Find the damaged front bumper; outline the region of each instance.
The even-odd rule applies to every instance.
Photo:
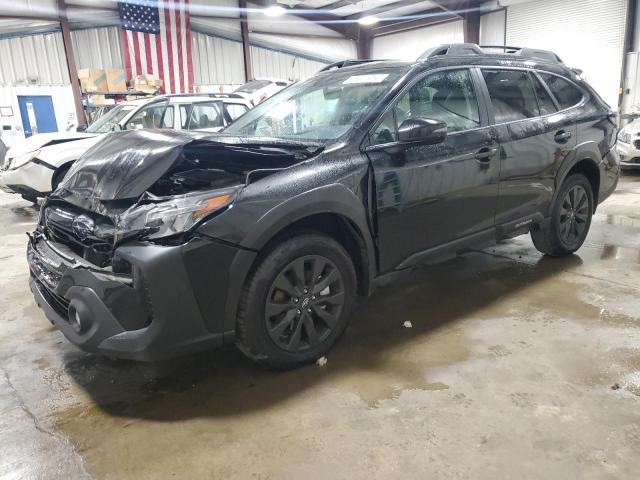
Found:
[[[208,238],[195,238],[182,245],[167,246],[136,242],[121,246],[114,251],[113,263],[122,273],[114,273],[113,268],[98,268],[84,260],[62,244],[51,242],[38,232],[29,239],[27,258],[31,272],[30,287],[38,304],[51,322],[55,324],[70,341],[85,351],[105,354],[109,356],[149,361],[212,348],[233,340],[233,332],[224,330],[231,323],[224,318],[236,312],[227,310],[227,305],[233,305],[238,293],[229,288],[230,272],[240,265],[250,265],[255,254]]]

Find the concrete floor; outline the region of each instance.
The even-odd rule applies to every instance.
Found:
[[[615,195],[599,208],[586,244],[573,258],[547,259],[538,254],[527,236],[423,270],[378,291],[372,300],[358,308],[346,333],[324,367],[313,365],[286,373],[263,372],[231,349],[154,365],[111,360],[81,353],[52,328],[33,302],[27,284],[24,231],[31,230],[38,212],[26,203],[6,194],[0,194],[0,478],[99,478],[334,479],[421,478],[458,479],[535,478],[638,478],[640,459],[640,176],[625,176]],[[413,328],[402,328],[407,319]]]

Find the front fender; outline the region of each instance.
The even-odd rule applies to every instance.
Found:
[[[253,226],[241,242],[241,246],[254,250],[260,250],[279,232],[291,224],[306,217],[318,214],[327,213],[340,215],[348,220],[355,226],[367,245],[367,250],[372,250],[373,244],[367,220],[367,215],[364,205],[346,186],[337,183],[315,188],[297,195],[279,204],[265,213]]]
[[[375,275],[375,251],[373,241],[368,224],[366,209],[360,200],[345,186],[341,184],[331,184],[307,191],[291,198],[270,209],[259,218],[251,227],[239,244],[247,253],[239,258],[231,268],[235,271],[244,273],[230,277],[229,294],[226,305],[225,322],[226,331],[234,330],[237,311],[237,307],[243,286],[255,257],[248,254],[250,252],[259,252],[272,239],[280,232],[297,221],[313,215],[327,213],[337,215],[348,221],[350,225],[362,239],[366,251],[368,267],[365,273],[368,277],[366,284],[370,286]]]

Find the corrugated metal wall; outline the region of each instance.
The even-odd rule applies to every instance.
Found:
[[[327,64],[311,60],[285,53],[258,47],[252,46],[251,51],[253,74],[255,78],[272,78],[296,81],[305,79],[316,73]]]
[[[242,43],[191,31],[192,55],[194,74],[194,85],[225,84],[244,84],[244,78]]]
[[[245,84],[243,61],[242,44],[236,41],[216,37],[192,31],[192,49],[194,72],[194,85]],[[254,77],[263,77],[290,80],[299,80],[307,78],[315,73],[327,64],[294,55],[252,45],[251,50],[253,71]]]
[[[505,45],[505,29],[506,11],[502,10],[486,14],[480,16],[480,44],[485,45]]]
[[[372,54],[373,58],[398,59],[409,61],[415,60],[426,50],[440,44],[464,42],[463,21],[455,21],[437,25],[383,36],[374,38],[373,43]]]
[[[0,85],[22,85],[29,84],[33,79],[39,85],[60,85],[69,83],[68,72],[65,60],[64,50],[61,32],[0,39]]]
[[[587,80],[610,105],[617,106],[618,94],[623,57],[627,4],[627,0],[565,0],[561,2],[554,0],[538,0],[534,2],[511,5],[507,7],[507,45],[538,48],[551,50],[558,54],[566,64],[583,70]]]
[[[123,59],[121,50],[120,33],[118,27],[105,27],[101,28],[96,28],[77,30],[72,31],[71,34],[76,60],[77,68],[123,68]]]

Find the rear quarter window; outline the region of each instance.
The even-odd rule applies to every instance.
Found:
[[[581,90],[569,81],[561,77],[554,75],[543,73],[541,73],[541,76],[556,99],[561,109],[564,109],[572,107],[578,104],[583,99],[583,94]]]

